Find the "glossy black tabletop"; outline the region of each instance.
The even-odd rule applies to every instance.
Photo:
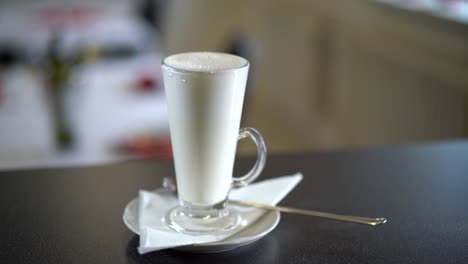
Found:
[[[282,201],[281,205],[363,216],[385,216],[390,220],[383,226],[374,227],[303,216],[282,214],[281,222],[269,235],[254,243],[225,253],[207,254],[181,253],[171,249],[142,255],[137,254],[138,237],[126,228],[122,220],[122,214],[126,203],[136,196],[139,189],[152,189],[159,186],[164,175],[173,175],[173,166],[171,162],[133,161],[97,167],[57,169],[35,169],[0,172],[0,263],[192,263],[204,262],[217,263],[468,263],[468,142],[445,143],[407,146],[393,146],[370,149],[335,152],[319,152],[270,156],[262,179],[301,171],[304,175],[304,181]],[[245,158],[237,161],[238,175],[253,164],[253,159]]]

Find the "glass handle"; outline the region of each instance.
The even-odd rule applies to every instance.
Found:
[[[257,147],[257,160],[255,164],[251,170],[245,175],[241,177],[233,177],[232,187],[240,187],[245,186],[256,179],[260,175],[263,170],[265,166],[266,162],[267,151],[265,143],[262,136],[256,129],[252,128],[242,128],[239,133],[238,140],[240,140],[249,137],[253,140]]]

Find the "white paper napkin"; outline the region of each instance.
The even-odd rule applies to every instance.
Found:
[[[167,211],[174,207],[177,203],[176,199],[161,195],[157,193],[142,190],[139,194],[139,211],[140,243],[138,250],[140,254],[144,254],[153,251],[169,248],[201,243],[208,243],[221,241],[236,233],[221,236],[211,235],[201,235],[197,236],[178,233],[174,231],[161,221]],[[254,183],[242,188],[232,190],[230,193],[230,199],[257,202],[271,205],[275,205],[280,201],[301,181],[303,177],[301,173],[297,173],[289,176],[278,177]],[[265,211],[253,208],[243,207],[239,207],[238,209],[249,223],[253,223],[266,212]]]

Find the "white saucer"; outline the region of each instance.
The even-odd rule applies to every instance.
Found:
[[[243,230],[224,240],[219,242],[200,244],[196,244],[188,246],[178,247],[173,249],[188,252],[209,253],[227,251],[249,244],[258,240],[265,236],[277,226],[280,220],[280,213],[276,211],[268,211],[256,221]],[[138,207],[139,202],[137,197],[127,204],[123,216],[123,220],[127,227],[136,234],[139,234]],[[163,195],[176,200],[177,198],[172,194],[163,189],[158,189],[153,192],[158,192],[159,195]]]

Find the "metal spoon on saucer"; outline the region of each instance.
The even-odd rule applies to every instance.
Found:
[[[278,206],[274,206],[252,202],[233,200],[229,199],[228,202],[234,204],[242,206],[253,207],[257,208],[277,211],[286,213],[290,213],[303,215],[320,217],[324,218],[337,220],[350,222],[374,226],[379,225],[386,223],[387,219],[385,218],[371,218],[354,216],[337,214],[317,211],[301,209],[288,207]],[[162,187],[174,193],[177,193],[177,188],[174,182],[174,180],[168,177],[163,177]]]

